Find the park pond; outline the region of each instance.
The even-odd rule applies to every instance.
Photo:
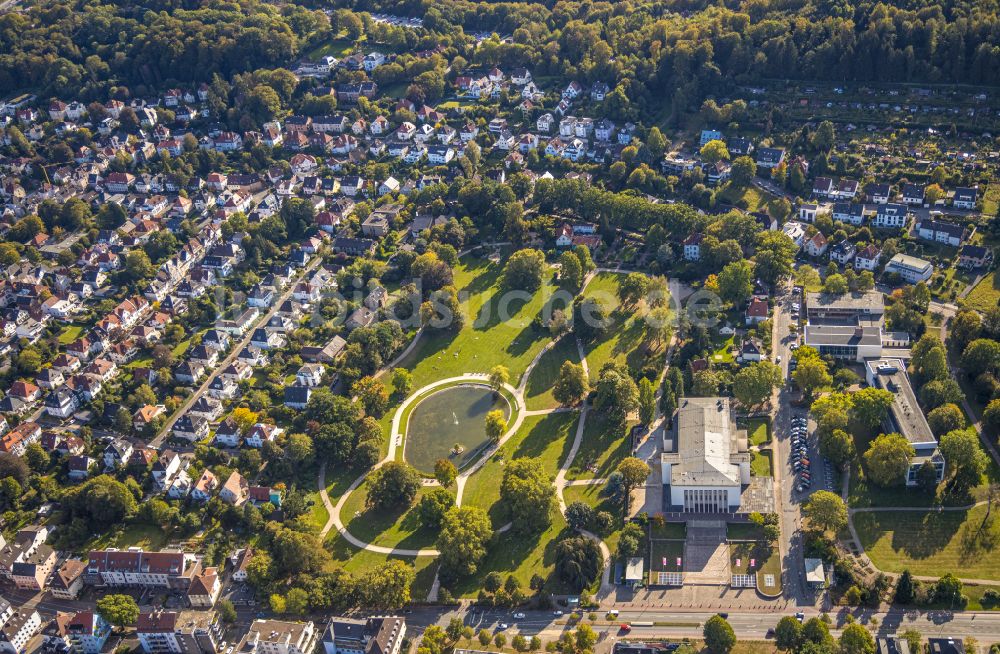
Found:
[[[475,460],[488,440],[485,428],[485,418],[488,412],[495,409],[503,410],[506,419],[510,418],[511,408],[506,398],[500,394],[495,394],[488,386],[476,384],[464,384],[438,391],[422,399],[410,413],[406,429],[405,458],[412,466],[425,473],[433,473],[435,461],[444,458],[450,459],[459,469]],[[461,449],[460,453],[453,452],[456,445]]]

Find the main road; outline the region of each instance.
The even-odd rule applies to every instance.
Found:
[[[923,611],[895,609],[884,612],[845,609],[837,613],[829,613],[831,630],[835,636],[847,623],[849,615],[859,622],[869,625],[873,617],[877,619],[877,634],[892,634],[908,629],[915,629],[924,637],[958,637],[975,636],[982,642],[992,642],[1000,639],[1000,614],[988,612]],[[564,631],[574,628],[564,617],[556,617],[549,611],[524,610],[524,619],[514,619],[512,612],[496,609],[485,610],[470,606],[449,610],[433,607],[416,608],[407,615],[408,626],[416,633],[431,625],[445,625],[455,616],[476,629],[499,630],[501,624],[508,624],[511,630],[529,636],[538,635],[545,641],[558,639]],[[602,612],[593,628],[610,640],[624,634],[618,629],[621,623],[630,623],[629,639],[701,638],[704,623],[717,613],[677,609],[651,609],[647,610],[622,610],[614,620],[607,620]],[[786,610],[774,609],[755,612],[728,612],[727,619],[741,640],[764,640],[782,617],[789,614]],[[805,619],[822,615],[816,608],[802,608]]]

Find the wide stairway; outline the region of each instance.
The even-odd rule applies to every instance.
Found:
[[[713,585],[728,584],[730,580],[730,565],[728,547],[726,540],[727,530],[725,521],[703,520],[689,520],[687,524],[683,566],[685,585]]]

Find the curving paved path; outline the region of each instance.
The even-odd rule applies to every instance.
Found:
[[[326,488],[325,477],[326,467],[325,462],[321,467],[318,481],[320,496],[330,515],[319,536],[323,539],[334,527],[348,542],[357,547],[369,551],[387,555],[416,557],[423,556],[439,556],[439,551],[431,548],[421,549],[400,548],[375,545],[358,538],[349,531],[342,521],[341,513],[348,498],[363,483],[370,471],[366,472],[355,479],[334,506],[330,500]],[[391,424],[388,451],[385,457],[374,466],[372,471],[395,459],[396,449],[402,445],[402,436],[400,425],[404,414],[409,407],[416,402],[423,399],[427,392],[441,387],[459,385],[464,382],[479,384],[487,384],[488,374],[471,373],[438,380],[419,389],[410,395],[396,410]],[[522,424],[524,415],[523,402],[517,389],[506,383],[503,388],[513,396],[515,405],[512,409],[517,417],[497,444],[485,450],[474,465],[458,476],[457,483],[457,495],[456,504],[460,505],[465,481],[472,473],[482,467],[492,454],[510,438]],[[500,531],[510,528],[506,525]]]
[[[484,451],[474,464],[459,474],[456,480],[456,505],[461,505],[465,486],[469,478],[483,467],[496,451],[506,443],[520,428],[525,417],[575,411],[581,411],[570,452],[562,463],[553,482],[560,511],[565,513],[566,505],[563,492],[567,486],[602,484],[606,479],[567,480],[566,476],[582,444],[588,408],[585,404],[581,407],[558,407],[553,409],[527,410],[524,395],[531,372],[545,354],[559,343],[562,338],[574,337],[584,374],[589,378],[589,369],[582,341],[572,333],[565,333],[544,346],[528,365],[520,379],[517,388],[505,383],[504,388],[514,399],[516,418],[498,442]],[[341,513],[348,497],[363,483],[370,471],[356,478],[335,504],[330,501],[326,485],[326,462],[320,468],[318,479],[319,495],[329,514],[328,520],[319,533],[322,539],[334,528],[351,544],[361,549],[386,555],[415,557],[424,556],[437,556],[441,553],[435,549],[412,549],[381,546],[366,542],[354,536],[342,522]],[[395,459],[396,449],[402,445],[404,435],[399,431],[404,411],[429,391],[440,387],[465,382],[487,384],[489,375],[482,373],[467,373],[436,381],[415,391],[396,409],[391,425],[387,455],[374,466],[373,470]],[[604,558],[604,563],[598,601],[611,595],[614,589],[611,579],[612,555],[608,546],[599,536],[586,530],[579,530],[582,535],[597,542]],[[586,276],[580,290],[580,294],[599,272],[628,273],[619,269],[597,268]],[[422,334],[422,329],[407,348],[385,370],[396,364],[412,351]],[[430,593],[430,600],[436,597],[439,583],[436,577]],[[497,533],[502,533],[513,527],[510,522],[497,529]],[[667,361],[674,344],[673,336],[668,348]]]
[[[891,578],[899,577],[899,573],[882,570],[875,565],[868,555],[864,547],[854,524],[854,515],[861,513],[918,512],[925,513],[966,511],[989,503],[988,500],[981,500],[972,504],[961,506],[885,507],[868,507],[848,508],[848,528],[857,550],[857,557],[861,563]],[[998,582],[995,578],[991,580],[959,577],[959,580],[963,583],[978,585],[994,585]],[[844,472],[842,484],[842,498],[846,504],[849,486],[850,470]],[[914,579],[921,581],[932,582],[938,581],[938,577],[916,575],[912,575]]]

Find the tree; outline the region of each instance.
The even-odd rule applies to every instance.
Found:
[[[938,407],[929,412],[927,419],[929,425],[934,433],[939,436],[955,430],[959,430],[965,426],[966,422],[964,414],[960,408],[954,404],[949,403]]]
[[[989,339],[981,338],[971,342],[962,353],[961,360],[961,366],[968,375],[974,377],[986,372],[996,374],[1000,368],[1000,342]]]
[[[769,361],[753,362],[740,370],[733,379],[733,394],[742,405],[749,407],[759,404],[771,396],[773,389],[781,385],[782,381],[782,373],[779,366]]]
[[[377,417],[382,416],[388,406],[389,396],[387,391],[383,383],[375,377],[367,376],[361,378],[352,385],[351,390],[352,394],[357,396],[365,410],[366,414]]]
[[[622,475],[622,479],[625,509],[627,513],[630,502],[631,492],[640,486],[644,485],[650,473],[650,467],[643,461],[635,457],[626,457],[616,466],[616,471]]]
[[[852,404],[852,415],[860,423],[870,428],[876,428],[885,417],[893,402],[894,396],[890,391],[873,387],[866,387],[851,394]]]
[[[933,594],[934,600],[943,604],[947,604],[952,608],[956,607],[963,608],[966,602],[966,598],[962,595],[963,586],[963,582],[952,573],[948,572],[935,583]]]
[[[748,156],[739,156],[732,163],[730,173],[730,179],[732,183],[739,188],[745,188],[751,185],[757,173],[757,166],[753,159]]]
[[[564,582],[577,590],[581,590],[591,585],[598,577],[604,564],[604,560],[599,546],[594,540],[581,536],[576,536],[561,540],[556,545],[555,551],[556,561],[555,565],[557,573]]]
[[[620,282],[617,293],[620,300],[626,306],[634,306],[647,295],[650,285],[650,279],[643,273],[634,272],[629,274]]]
[[[798,251],[798,246],[787,235],[780,231],[762,231],[758,236],[758,242],[754,257],[756,264],[755,270],[758,277],[768,283],[772,284],[783,278],[787,277],[791,272],[795,256]]]
[[[819,431],[819,445],[821,453],[833,463],[837,465],[842,465],[853,458],[855,452],[854,441],[851,435],[842,429],[828,429]]]
[[[492,537],[492,528],[489,516],[479,507],[454,507],[444,515],[437,541],[437,545],[440,552],[440,562],[443,575],[447,578],[471,575],[475,573],[480,562],[486,554],[486,547]]]
[[[567,251],[562,254],[559,259],[560,268],[559,275],[560,283],[567,288],[575,292],[579,290],[582,284],[583,276],[582,266],[578,257],[572,251]]]
[[[969,343],[978,338],[982,331],[982,319],[978,312],[970,310],[963,310],[956,314],[952,319],[949,326],[948,340],[956,352],[963,352]]]
[[[648,378],[643,377],[638,384],[639,398],[638,406],[640,421],[642,425],[650,425],[653,421],[655,417],[656,404],[655,395],[655,389],[652,382]]]
[[[728,654],[736,644],[737,640],[735,633],[733,629],[726,619],[719,615],[715,615],[707,620],[703,628],[703,639],[708,650],[714,654]]]
[[[901,574],[897,582],[894,596],[895,602],[902,604],[912,604],[916,597],[915,586],[915,581],[907,568]]]
[[[443,488],[448,488],[454,483],[458,475],[457,467],[449,460],[444,458],[436,460],[434,472],[435,478]]]
[[[803,508],[804,515],[812,523],[824,531],[831,531],[835,533],[847,525],[848,513],[846,505],[840,496],[830,491],[820,490],[812,494]]]
[[[491,387],[495,393],[499,392],[501,388],[508,384],[510,376],[508,369],[502,365],[496,365],[491,368],[489,372],[489,381]]]
[[[117,627],[125,627],[136,623],[139,613],[139,608],[133,596],[122,594],[110,594],[98,599],[96,606],[97,611],[108,623]]]
[[[370,475],[368,483],[368,494],[366,503],[369,508],[382,511],[410,507],[421,485],[421,479],[419,473],[411,466],[401,461],[389,461]]]
[[[427,493],[422,496],[418,505],[418,511],[422,525],[424,525],[434,530],[438,529],[444,516],[455,504],[454,497],[446,490],[442,488],[436,488]]]
[[[560,368],[559,376],[553,387],[553,397],[562,405],[573,405],[581,401],[586,395],[589,389],[589,383],[588,376],[582,365],[575,364],[570,361],[565,361]]]
[[[867,629],[858,623],[853,623],[846,626],[841,633],[839,641],[840,647],[842,654],[874,654],[875,650],[875,642],[873,637]]]
[[[794,280],[796,285],[808,288],[821,285],[821,277],[815,268],[806,264],[802,264],[795,272]]]
[[[838,273],[828,275],[823,284],[823,292],[835,295],[841,295],[846,293],[849,289],[848,283],[845,277]]]
[[[906,438],[897,433],[879,435],[871,444],[865,453],[864,458],[868,475],[875,484],[885,487],[904,483],[911,459],[914,455],[914,450]]]
[[[504,414],[500,409],[489,411],[485,418],[485,434],[492,443],[497,443],[501,438],[507,429],[507,421]]]
[[[500,497],[506,506],[516,532],[523,533],[537,533],[545,529],[550,523],[551,518],[550,514],[555,502],[555,491],[550,482],[547,474],[538,460],[525,458],[518,458],[511,461],[505,466],[500,488]]]
[[[803,392],[811,396],[818,390],[830,386],[833,380],[829,373],[826,362],[817,357],[809,357],[804,360],[800,359],[796,369],[792,375],[795,382]]]
[[[949,469],[952,473],[957,484],[963,488],[969,488],[978,485],[989,464],[989,458],[980,445],[980,439],[975,429],[955,429],[946,433],[940,438],[940,448]]]
[[[775,630],[775,645],[782,650],[793,650],[798,648],[802,641],[803,637],[802,631],[803,627],[797,618],[790,616],[785,616],[779,620]]]
[[[142,250],[133,250],[126,255],[125,262],[125,271],[130,280],[137,282],[148,278],[152,276],[155,270],[147,254]]]
[[[506,288],[532,292],[538,289],[541,285],[545,262],[543,253],[535,249],[528,248],[516,251],[508,260],[503,272],[503,283]]]
[[[591,506],[581,501],[575,501],[567,506],[564,514],[567,522],[571,529],[578,530],[587,529],[593,521],[595,512]]]
[[[397,367],[393,369],[391,379],[392,386],[400,396],[407,396],[412,390],[412,376],[409,370]]]
[[[616,429],[624,427],[627,415],[638,408],[639,397],[638,388],[629,374],[611,365],[606,365],[602,370],[596,386],[595,407],[607,416],[611,425]]]
[[[701,148],[700,153],[702,160],[706,163],[711,164],[729,159],[729,153],[726,144],[720,140],[717,139],[706,142]]]
[[[232,602],[226,598],[221,598],[216,604],[216,608],[222,621],[227,624],[232,624],[236,622],[238,616]]]
[[[912,349],[911,364],[915,375],[922,384],[934,380],[948,378],[947,353],[943,343],[933,334],[927,333],[916,342]]]
[[[388,609],[399,608],[410,602],[410,589],[414,581],[415,573],[413,566],[397,559],[391,559],[371,570],[360,578],[358,588],[362,591],[361,604],[373,609]]]
[[[950,379],[939,379],[928,382],[921,387],[919,393],[920,400],[926,410],[931,410],[948,403],[957,404],[961,402],[964,396],[964,393],[957,381],[949,378]],[[989,421],[984,412],[984,420]]]
[[[748,299],[753,291],[753,267],[749,261],[745,260],[730,262],[718,273],[719,296],[725,301],[735,305],[739,305]]]

